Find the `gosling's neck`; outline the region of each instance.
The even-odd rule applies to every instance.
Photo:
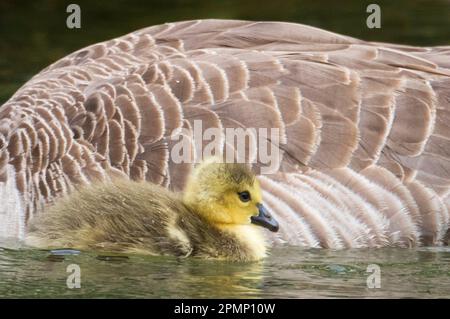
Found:
[[[198,215],[201,216],[203,221],[221,232],[231,236],[236,239],[240,246],[240,251],[248,251],[246,260],[258,260],[266,257],[267,243],[260,227],[250,224],[237,224],[230,222],[216,222],[214,217],[212,217],[213,211],[214,209],[205,203],[201,203],[194,201],[184,200],[184,204],[193,212]],[[220,212],[214,211],[215,216],[220,215]]]
[[[265,238],[260,230],[259,226],[250,225],[252,224],[246,225],[219,224],[214,225],[222,231],[226,232],[232,235],[249,250],[250,260],[258,260],[266,257],[267,248],[267,244]]]

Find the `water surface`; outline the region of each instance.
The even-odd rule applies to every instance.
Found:
[[[434,248],[400,249],[389,248],[379,249],[359,249],[335,251],[323,249],[302,249],[294,247],[278,247],[272,250],[271,256],[262,262],[252,263],[235,263],[191,258],[185,259],[178,259],[170,257],[126,256],[109,256],[83,252],[77,255],[62,255],[58,253],[40,250],[12,249],[0,249],[0,297],[15,298],[174,298],[384,298],[450,298],[450,247]],[[67,267],[73,264],[79,265],[81,272],[81,288],[68,289],[66,281],[69,275]],[[371,273],[366,272],[368,264],[377,264],[381,271],[381,288],[367,288],[367,278]]]

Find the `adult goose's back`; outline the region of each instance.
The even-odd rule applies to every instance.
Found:
[[[424,48],[366,42],[304,25],[279,22],[255,22],[224,20],[198,20],[164,24],[136,31],[124,36],[79,50],[50,65],[24,85],[0,109],[0,236],[23,237],[28,221],[56,199],[81,185],[117,177],[145,180],[176,190],[182,190],[188,175],[208,141],[201,136],[209,127],[220,133],[213,142],[216,149],[236,153],[262,172],[260,128],[274,133],[265,138],[280,151],[280,157],[270,157],[274,173],[260,175],[266,204],[280,222],[280,232],[274,240],[311,247],[366,247],[441,244],[447,240],[450,179],[450,47],[434,47]],[[243,152],[226,137],[227,128],[254,128],[245,140],[256,147]],[[180,163],[173,158],[180,136],[190,152],[189,161]]]

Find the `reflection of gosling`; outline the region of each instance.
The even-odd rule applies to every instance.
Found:
[[[216,258],[232,260],[256,260],[265,256],[266,248],[263,236],[255,225],[260,225],[274,231],[278,231],[278,224],[265,209],[262,203],[260,186],[253,173],[243,164],[220,163],[214,160],[210,160],[198,166],[190,177],[183,197],[158,186],[144,182],[118,181],[108,184],[91,185],[59,201],[31,223],[26,241],[28,245],[41,248],[67,248],[90,249],[123,252],[132,252],[156,255],[197,256],[207,258]]]

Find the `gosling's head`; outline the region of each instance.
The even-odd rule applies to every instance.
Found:
[[[278,231],[278,223],[266,209],[262,203],[262,195],[259,183],[252,171],[245,164],[231,163],[225,163],[216,158],[211,158],[199,165],[190,176],[184,194],[184,202],[206,218],[210,223],[220,226],[227,226],[255,224],[266,228],[274,232]]]

